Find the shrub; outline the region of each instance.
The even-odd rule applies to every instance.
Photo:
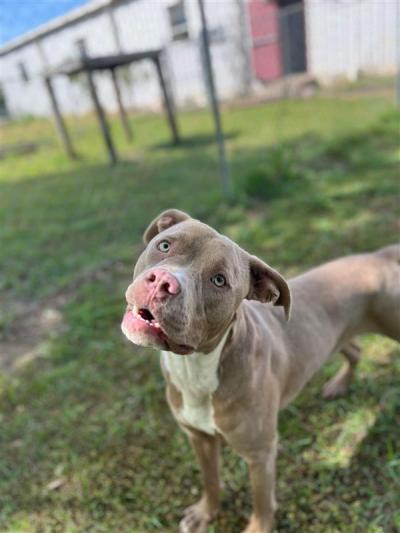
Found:
[[[253,198],[261,200],[267,200],[282,196],[291,187],[304,177],[303,173],[296,163],[292,147],[281,145],[272,148],[268,153],[265,164],[254,169],[247,174],[243,181],[243,190],[246,195]]]

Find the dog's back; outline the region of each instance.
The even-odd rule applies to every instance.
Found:
[[[383,248],[374,253],[378,254],[377,255],[381,256],[387,260],[387,261],[391,262],[395,265],[400,266],[400,244],[393,244],[395,245],[390,245]]]
[[[345,339],[362,333],[373,332],[385,335],[395,340],[400,340],[400,245],[392,245],[373,252],[347,256],[328,262],[291,279],[289,283],[292,293],[292,317],[287,330],[297,332],[307,328],[304,320],[311,324],[315,319],[319,324],[322,320],[325,325],[325,338],[329,337],[328,331],[332,332],[332,338]],[[345,323],[346,329],[342,330]]]
[[[374,320],[378,325],[381,333],[390,337],[400,342],[400,245],[392,245],[378,250],[374,255],[380,260],[376,267],[379,268],[381,279],[381,287],[375,297],[371,311]]]

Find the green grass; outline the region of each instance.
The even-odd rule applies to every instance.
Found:
[[[81,160],[70,163],[60,151],[49,122],[29,121],[3,126],[0,133],[7,143],[37,141],[44,143],[37,152],[0,160],[0,296],[2,304],[0,323],[5,339],[13,332],[12,320],[19,309],[71,286],[78,277],[116,259],[119,265],[77,286],[67,304],[61,310],[65,326],[38,348],[38,357],[11,374],[0,373],[0,531],[174,532],[182,509],[199,495],[199,472],[185,437],[177,428],[166,406],[157,354],[125,343],[118,328],[124,306],[123,294],[140,247],[141,234],[152,217],[165,207],[179,207],[210,223],[288,275],[341,254],[373,249],[395,241],[398,235],[399,165],[399,114],[388,101],[368,95],[360,99],[342,98],[284,102],[223,112],[236,193],[232,206],[221,200],[211,122],[206,112],[187,113],[179,117],[185,144],[175,149],[169,146],[165,122],[156,115],[140,115],[132,119],[136,137],[133,145],[127,145],[117,124],[112,123],[123,162],[112,168],[104,163],[104,153],[91,117],[70,121]],[[400,528],[400,443],[399,349],[385,339],[366,335],[363,339],[364,357],[349,397],[328,403],[321,400],[320,386],[340,365],[336,358],[317,376],[291,407],[282,413],[280,423],[281,447],[278,463],[278,530],[294,532],[390,532]],[[209,531],[228,533],[242,530],[251,507],[244,462],[226,449],[224,456],[226,488],[220,517]]]

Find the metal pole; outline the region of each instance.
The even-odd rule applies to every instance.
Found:
[[[239,26],[239,35],[240,37],[236,45],[236,49],[240,60],[240,74],[241,94],[244,96],[248,95],[251,91],[252,80],[251,57],[250,31],[247,5],[245,0],[234,0],[237,7],[238,17],[237,22]]]
[[[45,76],[44,80],[49,96],[55,121],[57,131],[60,138],[64,147],[65,151],[67,155],[70,159],[76,159],[76,154],[73,148],[66,126],[61,114],[58,104],[53,86],[50,78]]]
[[[201,33],[204,53],[204,60],[210,97],[210,101],[214,120],[216,140],[218,149],[220,173],[224,194],[226,198],[231,198],[233,193],[232,188],[230,172],[225,151],[225,147],[218,101],[214,79],[212,64],[212,60],[210,52],[209,39],[207,24],[203,0],[198,0],[198,3],[201,17],[202,29]]]
[[[396,5],[396,41],[397,55],[396,53],[397,61],[396,86],[396,102],[399,107],[400,105],[400,4],[399,0],[397,0]]]

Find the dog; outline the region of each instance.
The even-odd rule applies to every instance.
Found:
[[[229,445],[248,463],[252,495],[253,511],[245,533],[268,533],[272,531],[275,508],[275,464],[278,438],[277,423],[279,411],[290,403],[334,352],[340,351],[346,360],[339,373],[325,385],[324,395],[331,398],[347,391],[361,353],[353,338],[360,334],[373,331],[400,342],[400,246],[392,245],[376,252],[344,257],[325,264],[287,281],[280,273],[207,225],[178,210],[172,209],[161,213],[149,226],[142,237],[146,246],[135,267],[133,281],[126,290],[127,308],[121,326],[126,337],[135,344],[160,348],[162,370],[165,377],[167,400],[177,422],[188,436],[200,464],[204,488],[201,499],[185,511],[178,530],[183,533],[200,533],[206,531],[207,525],[217,514],[220,490],[219,451],[222,442]]]

